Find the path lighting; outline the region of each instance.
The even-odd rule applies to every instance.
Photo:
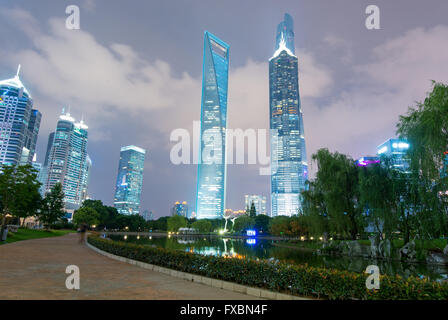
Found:
[[[331,236],[330,240],[332,241],[333,239]]]
[[[92,225],[92,228],[96,228],[96,225]]]
[[[222,229],[220,231],[219,229],[219,234],[222,235],[226,232]]]
[[[127,230],[130,228],[127,226],[124,228]]]
[[[300,238],[301,241],[304,241],[305,239],[304,235],[303,237],[302,235]]]
[[[137,237],[137,240],[141,239],[140,238],[139,234]]]
[[[127,239],[127,235],[125,235],[124,238],[125,241]]]
[[[314,237],[310,237],[310,240],[314,240]]]
[[[322,241],[323,239],[323,237],[320,237],[319,240]]]

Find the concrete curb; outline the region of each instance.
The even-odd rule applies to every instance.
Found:
[[[245,294],[256,297],[272,300],[312,300],[312,299],[289,295],[252,287],[246,286],[239,284],[216,279],[205,277],[199,275],[191,274],[154,265],[115,255],[101,250],[86,242],[87,247],[88,247],[96,252],[109,258],[137,266],[142,268],[166,274],[178,278],[199,283],[210,286],[226,290]]]

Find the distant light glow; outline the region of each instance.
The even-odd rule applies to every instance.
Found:
[[[254,238],[250,238],[252,239],[248,239],[247,238],[246,243],[250,245],[255,245],[256,243],[256,239]]]
[[[247,236],[256,236],[256,230],[247,230],[246,232]]]

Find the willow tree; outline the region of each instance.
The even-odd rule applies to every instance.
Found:
[[[314,186],[321,194],[328,220],[328,228],[332,233],[353,239],[361,232],[364,226],[362,211],[360,204],[358,169],[351,158],[338,152],[332,153],[327,149],[320,149],[311,157],[317,164],[318,170],[314,182]]]
[[[410,184],[413,191],[412,196],[409,200],[412,204],[412,209],[418,222],[419,236],[426,238],[439,237],[448,234],[447,209],[447,201],[448,179],[445,173],[441,172],[444,167],[445,153],[448,149],[448,86],[440,83],[433,82],[433,90],[427,96],[423,102],[419,102],[416,107],[410,107],[407,114],[400,117],[397,127],[397,135],[408,140],[411,146],[408,152],[410,160]]]

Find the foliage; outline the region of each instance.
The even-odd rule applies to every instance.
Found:
[[[211,222],[210,221],[205,219],[201,219],[194,222],[191,226],[193,228],[197,230],[201,233],[207,233],[212,231],[213,230],[212,227],[213,227]]]
[[[75,211],[73,217],[73,223],[77,225],[86,224],[89,226],[97,225],[99,223],[100,219],[100,215],[96,210],[89,207],[81,207],[81,208]]]
[[[411,173],[408,184],[410,191],[406,201],[410,205],[416,220],[416,232],[420,238],[437,238],[448,235],[448,196],[446,192],[448,186],[447,163],[444,162],[448,148],[448,86],[434,82],[432,91],[427,96],[423,103],[418,103],[416,108],[409,108],[407,115],[401,116],[397,128],[397,133],[403,138],[407,139],[411,146],[408,152]],[[446,171],[441,173],[442,169]]]
[[[206,256],[193,253],[121,242],[90,236],[88,242],[98,248],[112,254],[180,271],[241,284],[294,295],[333,299],[360,299],[379,300],[388,299],[397,300],[401,299],[414,300],[420,299],[433,300],[448,300],[448,284],[428,281],[412,277],[405,279],[398,277],[380,276],[380,290],[368,290],[365,285],[368,274],[364,274],[330,269],[310,267],[306,265],[291,265],[284,263],[274,264],[267,260],[254,260]]]
[[[99,221],[96,223],[99,229],[103,229],[104,227],[111,228],[116,228],[116,221],[119,215],[116,208],[104,205],[101,200],[93,200],[89,199],[84,201],[81,208],[90,208],[95,210],[99,215]]]
[[[29,165],[25,166],[4,166],[0,167],[0,205],[1,215],[0,238],[6,223],[6,214],[10,214],[18,218],[25,218],[31,216],[36,215],[41,205],[41,197],[39,193],[40,184],[37,180],[36,170]]]
[[[235,220],[234,227],[234,231],[239,232],[243,232],[248,229],[253,229],[255,225],[255,218],[249,216],[243,215],[242,215]]]
[[[265,233],[269,231],[269,226],[271,219],[270,217],[264,214],[260,214],[255,217],[255,219],[254,228],[260,233]]]
[[[171,217],[169,217],[167,223],[168,232],[169,231],[174,231],[176,232],[181,228],[187,227],[187,220],[185,217],[177,215]]]
[[[305,224],[303,216],[298,216],[296,215],[291,217],[283,216],[278,216],[271,219],[269,227],[269,230],[272,235],[285,236],[291,236],[295,237],[304,235],[308,232],[306,232]]]

